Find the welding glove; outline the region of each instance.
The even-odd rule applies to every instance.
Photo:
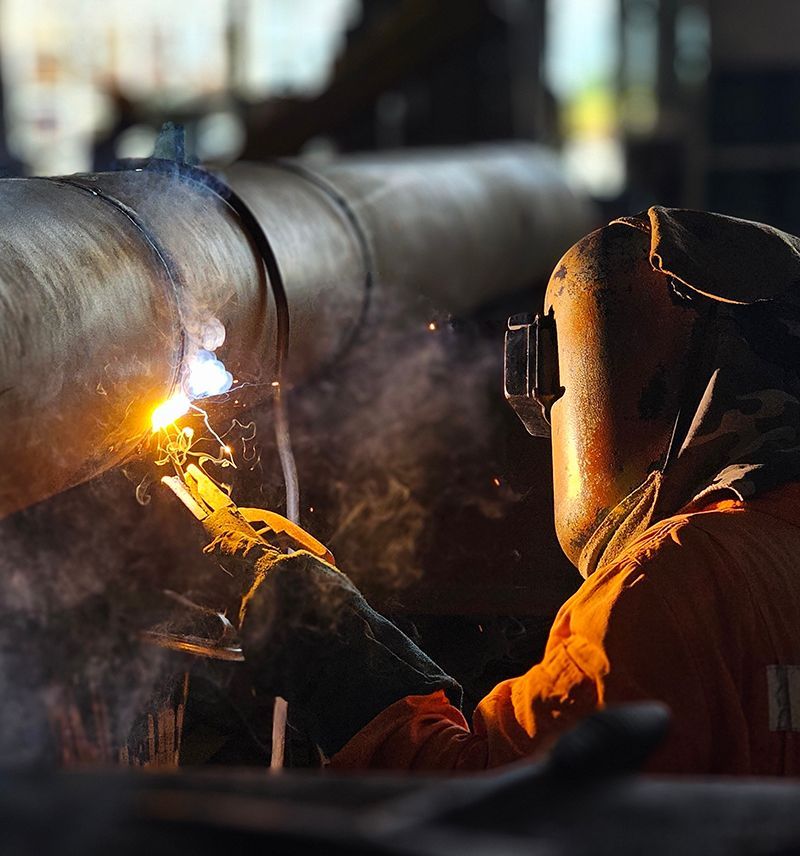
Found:
[[[462,697],[461,685],[445,673],[391,622],[373,610],[350,580],[338,570],[304,550],[288,555],[270,549],[224,512],[218,512],[205,523],[214,538],[205,551],[213,554],[227,567],[232,560],[238,573],[250,581],[242,603],[240,632],[246,660],[253,671],[257,689],[287,699],[294,724],[306,731],[328,758],[337,752],[363,727],[389,705],[409,695],[423,695],[444,689],[451,703],[460,708]]]

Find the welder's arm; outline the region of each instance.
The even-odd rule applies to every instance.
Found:
[[[307,552],[284,555],[265,548],[235,528],[234,520],[219,513],[219,520],[210,519],[207,528],[217,536],[207,550],[216,553],[230,565],[231,561],[250,568],[240,631],[246,659],[261,690],[287,698],[294,719],[329,757],[386,708],[403,697],[441,692],[457,710],[463,694],[457,682],[447,675],[392,623],[374,611],[344,574]]]
[[[724,665],[713,659],[715,648],[706,624],[676,615],[674,603],[665,603],[657,579],[674,580],[676,568],[690,567],[700,554],[708,561],[709,544],[685,545],[671,539],[644,564],[636,562],[598,572],[562,607],[551,631],[542,661],[523,675],[500,683],[478,704],[471,730],[459,709],[461,689],[392,624],[374,612],[345,576],[306,553],[263,556],[257,576],[263,579],[250,596],[242,629],[246,657],[255,667],[264,689],[286,696],[296,712],[304,714],[306,727],[337,768],[429,770],[478,770],[545,753],[565,731],[606,705],[647,700],[661,700],[673,711],[673,725],[668,741],[652,759],[651,769],[661,771],[708,771],[712,729],[706,702],[711,684],[724,672]]]
[[[725,678],[725,664],[714,659],[720,649],[706,623],[682,619],[673,603],[665,603],[655,579],[668,579],[673,589],[676,568],[696,568],[697,556],[710,557],[706,542],[689,551],[671,541],[645,564],[620,566],[595,575],[562,607],[551,631],[542,661],[521,676],[500,683],[481,701],[473,717],[472,729],[441,692],[404,698],[379,714],[332,759],[333,767],[421,770],[478,770],[545,753],[565,731],[604,706],[656,699],[672,709],[673,723],[667,742],[650,760],[650,770],[662,772],[702,772],[711,769],[712,723],[707,702],[718,680]],[[688,611],[695,608],[684,596]],[[715,728],[725,719],[719,715]]]

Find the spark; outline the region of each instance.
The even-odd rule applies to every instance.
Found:
[[[428,323],[427,328],[429,331],[434,332],[437,330],[437,324],[433,321],[432,321]]]
[[[177,473],[182,474],[184,468],[190,455],[193,444],[193,432],[188,433],[184,430],[177,430],[173,423],[165,426],[158,431],[158,454],[155,462],[157,466],[172,464]]]
[[[220,435],[215,430],[210,423],[207,412],[202,408],[195,404],[190,404],[190,409],[202,415],[205,425],[209,432],[217,442],[220,448],[226,447],[226,444]]]
[[[227,371],[224,365],[212,352],[200,349],[194,354],[187,367],[184,383],[184,390],[175,394],[154,409],[151,419],[153,433],[163,430],[193,409],[203,414],[207,424],[207,418],[204,411],[192,403],[193,400],[221,394],[229,390],[233,381],[231,373]]]
[[[492,480],[493,484],[497,487],[501,486],[501,482],[498,477],[494,477]]]
[[[189,398],[183,393],[176,393],[153,410],[151,418],[152,431],[156,433],[161,430],[165,429],[176,422],[180,418],[188,413],[191,406]]]

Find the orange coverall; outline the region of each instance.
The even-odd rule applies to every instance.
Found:
[[[332,767],[464,771],[485,769],[542,752],[566,729],[601,706],[636,700],[663,700],[673,712],[670,736],[648,765],[652,771],[774,775],[800,775],[800,484],[790,483],[749,501],[725,500],[691,513],[680,513],[651,527],[614,562],[599,568],[561,608],[551,630],[542,661],[522,676],[501,682],[478,704],[471,731],[460,711],[450,705],[443,692],[403,698],[375,717],[332,758]]]

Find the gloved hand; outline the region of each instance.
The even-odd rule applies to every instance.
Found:
[[[242,624],[250,594],[257,589],[274,562],[282,554],[257,536],[252,529],[236,510],[222,508],[212,514],[203,521],[203,526],[213,539],[204,549],[205,553],[215,555],[223,567],[230,575],[237,590],[236,595],[241,601],[238,618],[238,625]]]
[[[249,533],[230,512],[220,511],[204,522],[215,537],[206,549],[226,564],[232,560],[251,583],[243,598],[240,632],[246,660],[253,670],[258,689],[286,698],[291,708],[293,721],[305,730],[329,758],[384,708],[408,695],[421,695],[444,689],[451,703],[460,708],[463,690],[394,625],[373,610],[350,580],[341,572],[304,550],[288,555],[271,550]]]

